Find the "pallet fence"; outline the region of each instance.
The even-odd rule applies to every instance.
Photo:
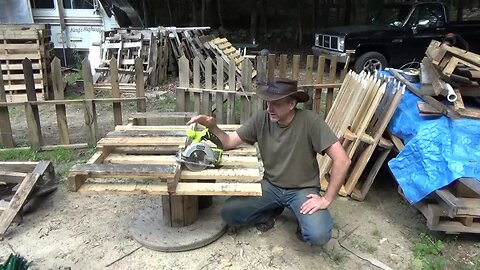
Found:
[[[0,129],[2,148],[15,148],[15,143],[13,139],[9,109],[11,106],[24,107],[27,124],[27,129],[29,142],[32,149],[37,150],[51,150],[57,148],[76,148],[91,147],[95,146],[99,138],[98,131],[96,104],[103,103],[113,103],[114,125],[122,125],[122,103],[127,102],[136,102],[137,112],[145,112],[146,108],[143,70],[139,68],[135,75],[136,85],[136,97],[128,98],[121,97],[119,89],[117,63],[113,57],[110,68],[112,76],[111,94],[111,98],[99,98],[95,96],[94,86],[90,66],[88,59],[84,59],[82,63],[82,69],[84,81],[84,89],[85,95],[84,99],[70,100],[65,100],[63,77],[61,71],[60,60],[56,57],[51,64],[51,70],[54,92],[54,100],[37,100],[31,59],[25,58],[22,62],[25,78],[27,101],[23,102],[6,102],[6,95],[3,81],[0,76]],[[83,104],[83,111],[85,118],[85,129],[87,141],[83,143],[71,144],[67,120],[66,107],[75,105],[76,104]],[[45,145],[42,130],[38,106],[55,106],[58,130],[58,145]],[[143,66],[143,60],[137,57],[134,64],[138,66]],[[18,147],[15,149],[28,149],[29,147]]]
[[[267,56],[257,56],[254,61],[256,65],[256,79],[252,81],[253,64],[249,61],[242,62],[241,77],[236,76],[237,66],[233,58],[228,65],[215,64],[225,61],[219,55],[214,59],[208,57],[205,61],[196,56],[193,61],[193,70],[190,66],[190,62],[184,55],[178,59],[179,69],[179,84],[176,90],[176,112],[192,112],[215,116],[219,123],[234,124],[243,123],[252,115],[265,108],[264,102],[258,99],[255,94],[256,86],[270,81],[275,77],[289,78],[298,81],[298,87],[309,94],[312,99],[303,106],[308,109],[312,109],[321,114],[325,118],[332,106],[335,94],[347,72],[348,60],[340,74],[336,74],[338,62],[336,57],[319,56],[316,61],[314,55],[307,55],[304,67],[300,67],[300,55],[289,56],[284,53],[278,57],[274,53]],[[201,71],[200,62],[204,63],[205,71]]]

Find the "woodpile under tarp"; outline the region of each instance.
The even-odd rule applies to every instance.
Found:
[[[111,83],[111,77],[109,65],[112,58],[116,58],[118,69],[118,81],[125,89],[134,88],[135,78],[135,68],[134,61],[136,57],[140,57],[143,61],[143,68],[145,83],[150,86],[156,86],[162,83],[166,78],[169,52],[167,40],[164,31],[158,29],[146,29],[122,28],[105,32],[102,38],[101,51],[101,62],[100,67],[95,68],[94,80],[96,88],[100,89]]]
[[[53,57],[53,44],[51,41],[51,33],[50,26],[45,24],[0,24],[0,61],[3,79],[6,95],[6,100],[10,102],[19,102],[27,100],[26,90],[27,88],[22,62],[25,58],[29,58],[32,62],[33,84],[36,91],[37,100],[49,99],[49,85],[48,81],[49,65]]]
[[[454,119],[462,117],[480,119],[480,110],[477,105],[480,95],[480,55],[434,40],[432,40],[426,51],[426,57],[422,60],[421,65],[420,87],[416,87],[412,85],[408,85],[410,90],[425,101],[417,104],[421,115],[428,116],[434,116],[443,114]],[[391,70],[394,75],[399,76],[398,71]]]

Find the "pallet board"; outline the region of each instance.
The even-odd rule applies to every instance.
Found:
[[[3,236],[14,219],[18,214],[21,218],[23,207],[36,187],[40,184],[45,182],[48,177],[50,180],[54,178],[54,171],[52,163],[49,161],[43,161],[39,162],[0,162],[0,181],[7,183],[19,184],[19,187],[10,201],[3,211],[0,217],[0,235]]]
[[[472,178],[460,178],[451,184],[438,190],[414,205],[424,216],[427,221],[427,227],[431,230],[438,231],[442,231],[455,234],[460,233],[480,233],[480,180]],[[399,186],[399,193],[403,196],[401,188]]]
[[[261,194],[261,186],[259,182],[261,178],[261,164],[258,158],[258,151],[255,146],[243,145],[237,149],[224,152],[223,160],[218,168],[209,168],[196,172],[181,168],[174,157],[184,147],[187,140],[185,133],[188,126],[117,126],[115,131],[109,133],[98,142],[97,153],[85,164],[78,164],[72,167],[69,173],[70,190],[85,194],[141,194],[164,195],[230,195],[257,196]],[[225,130],[235,130],[239,126],[224,125]]]
[[[53,44],[50,40],[51,33],[49,25],[33,24],[27,24],[25,25],[0,25],[0,63],[2,66],[2,75],[7,95],[12,96],[19,95],[15,97],[11,97],[6,100],[14,102],[26,100],[25,92],[27,87],[23,69],[22,61],[26,58],[32,61],[32,67],[34,82],[34,87],[37,92],[41,94],[38,100],[42,100],[48,98],[48,76],[50,63],[53,58]]]

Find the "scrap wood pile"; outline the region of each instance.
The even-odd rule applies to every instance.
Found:
[[[422,60],[421,67],[421,88],[409,87],[414,93],[425,101],[417,104],[421,114],[428,116],[443,114],[454,119],[461,117],[480,119],[479,96],[480,98],[480,55],[432,40],[426,51],[426,57]]]
[[[38,204],[37,199],[41,199],[41,197],[47,195],[56,190],[54,178],[55,176],[53,165],[50,161],[43,161],[39,162],[0,162],[0,208],[3,212],[0,216],[0,235],[3,236],[12,222],[16,220],[20,222],[27,206],[32,209]]]
[[[190,62],[190,67],[193,67],[193,60],[198,57],[200,60],[200,67],[203,73],[205,71],[207,58],[214,60],[217,58],[221,58],[224,66],[223,70],[226,77],[228,74],[230,60],[234,60],[236,67],[236,76],[240,82],[241,72],[245,62],[250,60],[241,55],[239,51],[225,38],[221,38],[210,35],[205,35],[204,31],[209,29],[209,27],[194,27],[184,28],[168,27],[164,29],[167,31],[172,50],[177,60],[181,58],[184,55]],[[212,74],[215,74],[217,62],[213,61],[212,60],[213,68]],[[252,74],[252,78],[255,78],[257,72],[253,69]]]
[[[22,62],[26,57],[32,61],[32,71],[34,79],[33,84],[37,94],[37,100],[43,100],[49,98],[49,92],[48,77],[50,63],[53,58],[53,44],[51,41],[51,31],[49,25],[41,24],[24,24],[18,25],[4,24],[0,24],[0,63],[7,101],[11,102],[20,101],[26,101],[26,84]]]
[[[419,202],[413,205],[427,218],[427,226],[430,230],[439,231],[443,231],[447,233],[480,233],[480,180],[472,178],[461,178],[447,186],[437,190]],[[399,193],[403,195],[402,191],[399,187]]]
[[[350,71],[346,76],[331,109],[327,115],[326,122],[339,137],[344,138],[343,146],[352,161],[346,180],[339,193],[343,196],[351,195],[355,200],[363,200],[371,185],[377,173],[393,146],[392,142],[382,136],[405,91],[405,86],[392,79],[381,78],[364,73],[358,74]],[[326,189],[328,185],[329,172],[331,168],[332,161],[327,155],[317,157],[320,168],[320,176],[322,189]],[[381,156],[374,161],[373,167],[364,180],[363,184],[356,186],[372,155],[376,149],[381,152]]]
[[[95,69],[94,82],[97,89],[108,88],[111,82],[109,65],[111,59],[115,58],[117,62],[118,74],[118,80],[122,90],[131,90],[135,88],[135,58],[140,57],[143,61],[142,69],[143,69],[145,81],[148,85],[155,86],[163,82],[166,78],[168,59],[168,44],[163,32],[158,29],[141,29],[122,28],[104,32],[102,38],[101,51],[101,66]]]

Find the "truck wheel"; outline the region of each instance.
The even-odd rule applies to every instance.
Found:
[[[370,73],[374,73],[377,69],[379,71],[384,69],[387,65],[387,61],[385,57],[381,54],[377,52],[366,52],[356,59],[354,66],[354,71],[358,73],[359,73],[363,70]]]

